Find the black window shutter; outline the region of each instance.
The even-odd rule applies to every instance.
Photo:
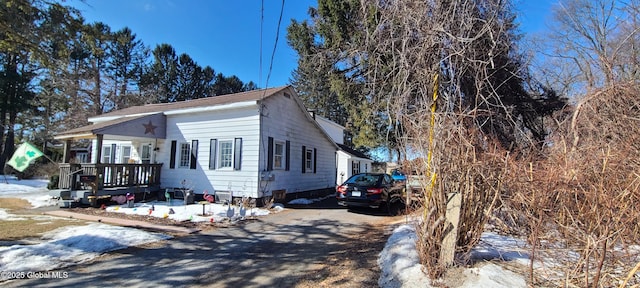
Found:
[[[190,169],[196,169],[197,165],[198,144],[198,140],[192,140],[191,150]]]
[[[116,163],[116,144],[112,144],[111,147],[111,163]]]
[[[175,141],[171,141],[170,161],[170,169],[175,169],[176,159],[176,153],[177,141],[173,140]]]
[[[313,161],[313,173],[316,173],[317,161],[317,150],[318,149],[314,148]]]
[[[286,161],[285,166],[285,170],[288,171],[290,170],[290,141],[287,140],[285,149],[286,149],[285,153]]]
[[[302,148],[302,173],[306,173],[306,146],[303,145]]]
[[[234,149],[234,170],[241,170],[242,150],[242,138],[235,138]]]
[[[267,151],[268,149],[267,158],[267,171],[272,171],[273,169],[273,160],[274,154],[273,156],[274,142],[274,138],[272,137],[268,137],[268,144]]]
[[[210,146],[209,165],[209,169],[211,170],[215,170],[216,168],[217,158],[217,139],[210,139]]]

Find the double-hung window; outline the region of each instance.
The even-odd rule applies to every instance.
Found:
[[[122,149],[122,156],[121,154],[122,159],[122,163],[130,163],[131,157],[131,153],[132,151],[131,146],[125,145],[121,147]]]
[[[273,161],[273,168],[276,169],[283,169],[286,167],[284,166],[285,160],[285,142],[280,141],[276,141],[274,142]]]
[[[234,170],[241,170],[242,142],[242,138],[235,138],[232,140],[226,140],[210,139],[209,170],[232,168]]]
[[[111,145],[106,145],[102,147],[102,156],[101,163],[109,163],[113,162],[112,159],[112,153],[116,153],[115,152]]]
[[[302,173],[316,173],[317,157],[317,149],[308,147],[306,146],[302,146]]]
[[[180,168],[186,168],[190,167],[190,162],[191,156],[190,158],[191,152],[191,147],[189,143],[180,143],[179,165],[177,166]]]
[[[218,162],[219,163],[218,167],[221,168],[231,168],[233,164],[233,141],[231,140],[223,140],[219,141],[219,152],[220,150]]]
[[[104,145],[102,148],[102,153],[101,160],[100,158],[101,163],[116,163],[116,150],[117,146],[116,144],[112,144],[110,145]]]
[[[171,150],[170,169],[175,169],[176,159],[178,163],[178,168],[183,168],[196,169],[197,167],[198,140],[192,140],[191,143],[183,142],[178,144],[177,141],[171,141]],[[177,159],[176,158],[177,153]]]
[[[267,156],[267,165],[266,170],[270,171],[273,170],[282,170],[289,171],[290,167],[290,149],[291,143],[287,140],[288,141],[277,140],[272,137],[268,137]]]
[[[312,171],[313,167],[313,149],[307,148],[305,154],[305,165],[306,171]]]

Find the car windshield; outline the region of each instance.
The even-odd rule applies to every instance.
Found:
[[[364,175],[356,175],[348,179],[345,183],[348,184],[353,184],[359,186],[375,186],[379,180],[380,179],[380,175],[368,175],[362,174]]]

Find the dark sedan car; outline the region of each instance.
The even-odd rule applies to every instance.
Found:
[[[404,205],[404,201],[403,197],[404,191],[404,186],[397,183],[390,175],[382,173],[361,173],[352,176],[341,185],[336,187],[336,198],[339,205],[350,207],[358,207],[381,208],[386,209],[390,214],[395,215],[399,214]]]

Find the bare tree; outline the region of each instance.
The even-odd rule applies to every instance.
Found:
[[[636,0],[630,0],[622,7],[621,11],[626,18],[622,20],[622,22],[614,38],[614,43],[620,43],[619,48],[620,52],[619,63],[617,66],[618,72],[621,78],[625,81],[640,81],[640,1]]]
[[[442,276],[449,263],[440,258],[443,252],[442,238],[452,230],[446,223],[446,204],[451,194],[460,194],[462,199],[456,251],[466,253],[478,242],[484,226],[502,188],[508,152],[524,147],[538,147],[546,135],[542,117],[561,107],[564,103],[548,90],[531,89],[540,87],[533,84],[516,45],[519,37],[515,32],[514,17],[510,1],[471,1],[467,0],[441,1],[406,0],[389,2],[363,1],[362,13],[372,25],[365,26],[367,39],[366,51],[359,52],[366,60],[366,85],[379,110],[387,116],[388,126],[401,127],[402,134],[396,135],[407,154],[422,156],[412,162],[410,169],[422,174],[424,191],[422,221],[419,227],[419,246],[422,262],[434,277]]]
[[[618,81],[626,81],[632,78],[637,78],[639,33],[638,10],[639,4],[637,0],[628,1],[612,0],[565,0],[559,2],[554,8],[552,22],[548,29],[547,37],[539,39],[542,52],[548,60],[546,75],[556,82],[570,82],[565,84],[567,90],[572,90],[579,94],[589,93],[600,87],[607,87]],[[571,77],[559,77],[551,74],[557,71],[556,67],[568,67],[563,70],[573,70]]]

